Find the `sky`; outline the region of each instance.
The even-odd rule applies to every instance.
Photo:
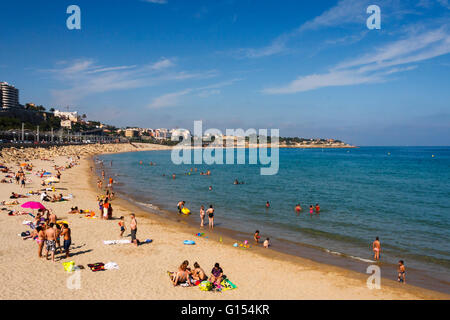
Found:
[[[2,1],[0,13],[0,81],[7,81],[20,89],[20,103],[33,103],[56,109],[75,111],[87,115],[89,120],[97,120],[120,127],[135,126],[150,128],[193,128],[194,120],[203,120],[203,129],[280,129],[280,136],[296,136],[308,138],[333,138],[357,145],[450,145],[450,0],[354,0],[327,1],[275,0],[60,0],[55,1]],[[81,30],[68,30],[66,23],[69,5],[78,5],[81,11]],[[380,6],[381,29],[369,29],[365,21],[372,15],[366,11],[369,5]]]

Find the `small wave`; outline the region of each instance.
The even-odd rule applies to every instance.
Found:
[[[157,206],[150,203],[138,202],[140,201],[136,202],[137,204],[151,209],[158,210],[159,210],[159,206],[158,208]]]
[[[375,261],[368,259],[366,259],[354,256],[350,256],[348,257],[359,261],[370,263],[375,263]]]
[[[375,261],[369,259],[365,259],[360,257],[348,255],[336,251],[332,251],[328,249],[324,249],[324,251],[330,254],[347,257],[352,259],[368,263],[375,263]]]

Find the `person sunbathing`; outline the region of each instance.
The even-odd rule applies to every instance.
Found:
[[[0,202],[1,205],[17,205],[20,203],[16,200],[12,200],[14,201],[4,201]]]
[[[204,271],[196,261],[194,264],[194,269],[192,273],[192,278],[195,280],[199,281],[203,281],[207,279],[207,277]]]
[[[13,192],[12,191],[12,196],[11,194],[10,199],[26,198],[28,198],[27,196],[23,195]]]
[[[190,280],[190,277],[191,273],[189,268],[188,267],[188,263],[189,262],[185,261],[180,265],[178,272],[176,274],[172,272],[172,281],[174,286],[181,284],[186,283],[190,286],[192,286],[192,284]]]
[[[215,265],[211,272],[211,275],[209,281],[214,284],[220,284],[222,280],[223,276],[223,271],[219,264],[220,263],[215,263]]]
[[[67,213],[72,214],[78,214],[82,212],[78,209],[77,205],[76,207],[72,207],[70,211]]]

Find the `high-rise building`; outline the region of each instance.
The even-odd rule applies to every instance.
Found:
[[[14,87],[15,86],[10,85],[6,82],[0,82],[0,108],[6,109],[7,108],[15,108],[20,106],[19,103],[19,90]]]

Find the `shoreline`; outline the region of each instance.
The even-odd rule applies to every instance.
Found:
[[[381,290],[369,290],[366,285],[367,275],[277,252],[270,249],[254,248],[259,250],[236,249],[231,246],[233,240],[223,237],[223,243],[210,239],[194,237],[194,229],[186,223],[176,223],[148,213],[124,199],[118,198],[112,201],[114,218],[124,215],[127,228],[125,235],[129,233],[129,213],[136,212],[138,221],[138,239],[150,238],[154,242],[136,247],[129,245],[104,245],[101,241],[118,238],[117,220],[87,219],[80,215],[65,214],[71,206],[98,211],[96,197],[98,193],[95,183],[97,176],[90,169],[93,154],[82,157],[79,165],[63,172],[61,183],[56,186],[74,195],[73,200],[60,203],[48,203],[48,207],[54,210],[60,219],[68,221],[73,233],[72,259],[77,264],[114,261],[120,266],[120,270],[109,270],[101,273],[82,270],[82,290],[70,290],[65,287],[67,277],[71,275],[63,270],[61,262],[70,260],[60,259],[54,263],[37,259],[36,244],[31,240],[24,241],[15,235],[25,229],[22,223],[24,216],[0,215],[0,220],[4,231],[0,236],[3,245],[0,251],[0,276],[5,286],[0,295],[1,299],[181,299],[229,299],[233,300],[264,299],[448,299],[449,295],[408,285],[401,285],[391,280],[382,279]],[[197,260],[209,275],[210,266],[219,261],[227,275],[239,288],[221,293],[203,292],[196,288],[173,287],[166,274],[167,270],[174,270],[185,258],[192,264]],[[2,185],[0,194],[4,199],[12,191],[21,193],[39,188],[39,180],[33,175],[33,182],[24,190],[14,184]],[[66,156],[58,156],[52,161],[32,161],[38,169],[64,163]],[[196,240],[196,246],[186,246],[181,243],[186,239]],[[121,151],[103,153],[129,152]]]
[[[262,248],[262,243],[256,246],[252,240],[252,234],[246,232],[241,230],[234,230],[220,225],[215,227],[213,233],[207,228],[207,224],[205,228],[200,228],[198,219],[191,219],[195,213],[188,216],[178,215],[175,210],[162,209],[157,202],[152,199],[150,205],[153,207],[148,207],[144,199],[140,200],[122,191],[127,185],[122,183],[120,189],[115,191],[116,196],[121,199],[121,203],[125,206],[133,207],[135,211],[143,211],[147,214],[159,219],[168,220],[182,228],[188,226],[193,233],[203,232],[207,237],[216,239],[211,241],[219,242],[219,238],[223,238],[223,242],[230,246],[234,243],[241,243],[248,238],[254,252],[269,257],[275,252],[283,255],[284,259],[290,260],[293,258],[299,258],[326,266],[331,266],[348,271],[355,272],[367,278],[365,271],[370,264],[379,266],[382,270],[382,281],[391,281],[395,284],[398,284],[393,279],[397,274],[397,266],[386,262],[370,263],[358,259],[352,258],[350,254],[343,254],[335,255],[331,253],[325,248],[279,238],[271,237],[272,242],[276,241],[279,245],[274,248],[273,244],[270,251]],[[438,292],[444,294],[450,294],[448,284],[439,282],[439,279],[433,278],[428,274],[422,270],[413,269],[408,267],[409,279],[413,278],[413,286],[424,289]],[[100,178],[100,168],[97,167],[96,178]],[[109,167],[105,167],[104,169],[107,177]],[[91,185],[95,188],[97,187],[93,179]],[[95,165],[93,159],[91,159],[93,165]]]

